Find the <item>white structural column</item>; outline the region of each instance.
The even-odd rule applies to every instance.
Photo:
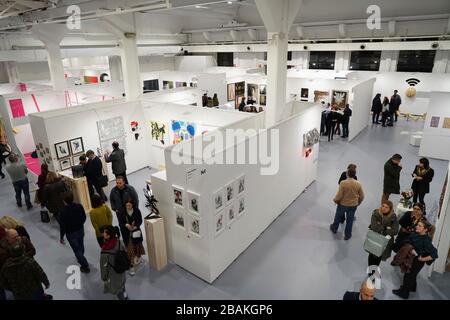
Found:
[[[381,54],[379,71],[382,72],[395,72],[397,69],[397,63],[399,55],[399,51],[397,50],[383,50]]]
[[[108,29],[116,36],[121,52],[120,56],[121,60],[122,72],[124,84],[126,100],[129,101],[134,100],[141,96],[143,91],[142,86],[137,48],[136,33],[134,25],[134,15],[122,15],[120,16],[107,16],[103,18],[103,20]]]
[[[67,86],[66,81],[64,74],[64,70],[61,53],[60,44],[66,33],[67,29],[65,25],[53,24],[41,24],[32,27],[32,34],[37,38],[44,43],[47,51],[47,57],[53,89],[56,90],[65,90]]]
[[[109,56],[108,59],[110,72],[110,76],[111,80],[115,81],[119,81],[122,80],[122,73],[121,60],[120,56]]]
[[[350,59],[351,51],[336,51],[335,62],[334,70],[339,71],[349,70],[350,63]]]
[[[16,83],[20,81],[16,62],[14,61],[3,61],[5,62],[0,62],[0,67],[1,65],[2,70],[6,75],[10,83]],[[1,37],[0,40],[0,50],[11,50],[11,44],[8,38],[6,37]]]
[[[280,121],[286,102],[287,61],[288,36],[290,28],[302,4],[302,0],[279,0],[275,1],[269,0],[255,0],[257,8],[263,20],[268,33],[267,58],[267,96],[266,119],[266,127],[270,127]]]
[[[448,64],[450,50],[437,50],[436,52],[434,64],[432,72],[435,73],[446,73]]]

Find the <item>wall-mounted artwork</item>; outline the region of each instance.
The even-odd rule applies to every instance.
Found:
[[[240,104],[242,100],[242,98],[246,98],[242,95],[240,96],[236,96],[235,99],[235,109],[238,109]],[[245,99],[244,100],[245,102]]]
[[[223,189],[220,189],[214,193],[213,196],[213,202],[216,212],[220,211],[224,206],[225,201],[224,200],[224,194]]]
[[[101,145],[100,150],[101,152],[102,150],[104,154],[106,151],[111,152],[113,148],[112,145],[113,142],[117,142],[119,143],[119,147],[124,150],[125,153],[127,153],[127,148],[126,137],[122,136],[122,137],[115,138],[110,140],[101,141]],[[103,154],[100,152],[99,155]]]
[[[80,164],[79,157],[80,156],[75,156],[73,157],[72,158],[72,163],[75,167],[75,165],[79,165]]]
[[[200,198],[199,194],[189,191],[187,191],[188,201],[188,208],[191,213],[199,215],[199,204]]]
[[[260,105],[265,106],[266,104],[266,95],[260,95]]]
[[[88,84],[98,83],[98,77],[96,76],[84,76],[84,81],[87,85]]]
[[[151,134],[152,142],[153,145],[163,146],[168,144],[169,142],[168,128],[166,124],[161,122],[154,121],[150,121]]]
[[[227,204],[231,203],[233,201],[235,194],[235,186],[234,182],[232,182],[228,184],[226,188],[226,196]]]
[[[60,161],[60,165],[61,171],[67,170],[67,169],[71,168],[71,162],[70,158],[66,158],[68,159],[64,159]]]
[[[245,175],[241,175],[237,180],[237,193],[238,195],[242,194],[245,190]]]
[[[227,216],[227,224],[230,225],[236,220],[236,209],[234,205],[232,204],[227,207],[225,211]]]
[[[309,89],[307,88],[301,88],[301,101],[308,101],[309,95]]]
[[[348,91],[344,91],[334,90],[332,92],[332,100],[331,104],[333,105],[336,104],[338,108],[343,109],[344,109],[347,103],[348,99]]]
[[[232,84],[228,84],[227,87],[227,100],[230,101],[234,101],[235,99],[235,85],[233,82]]]
[[[174,84],[173,81],[163,81],[163,89],[172,89],[174,88]]]
[[[189,215],[189,229],[190,233],[195,235],[199,237],[201,236],[200,222],[200,218]]]
[[[175,214],[175,221],[177,226],[185,230],[185,213],[184,211],[177,208],[174,208]]]
[[[443,128],[448,129],[450,129],[450,119],[449,117],[445,117],[444,120],[443,124]]]
[[[260,85],[259,87],[260,91],[260,95],[266,95],[266,85]]]
[[[130,125],[133,136],[134,134],[135,141],[139,140],[140,135],[140,131],[141,129],[138,121],[135,120],[130,122]]]
[[[55,144],[55,148],[57,156],[58,161],[59,160],[66,157],[70,156],[70,151],[68,141],[65,141]]]
[[[248,100],[253,101],[253,104],[258,104],[259,94],[259,86],[256,84],[247,84],[247,96]]]
[[[177,144],[186,140],[188,140],[193,137],[194,137],[197,131],[197,124],[184,121],[172,120],[171,122],[172,138],[172,142],[173,144]]]
[[[314,129],[309,131],[304,134],[303,135],[303,147],[308,148],[312,147],[313,145],[318,143],[320,139],[320,135],[317,129],[315,127]]]
[[[102,73],[99,78],[100,78],[100,82],[109,82],[110,80],[110,78],[109,74],[105,73]]]
[[[430,123],[430,127],[437,128],[438,128],[439,124],[440,118],[439,116],[432,116],[431,119]]]
[[[173,192],[173,200],[174,204],[180,207],[183,207],[184,209],[184,192],[183,188],[175,186],[172,186]]]
[[[97,121],[97,125],[102,151],[104,153],[112,150],[112,142],[116,141],[119,142],[120,147],[126,153],[126,147],[125,130],[123,117],[119,116],[103,120]]]
[[[80,154],[84,152],[84,148],[83,141],[82,137],[79,137],[71,140],[69,140],[69,144],[72,156],[73,155],[75,155]]]
[[[314,102],[319,103],[323,102],[328,103],[329,101],[329,92],[327,91],[323,91],[315,90],[314,93]]]
[[[245,211],[245,197],[241,196],[243,197],[238,198],[237,203],[237,216],[239,217],[243,215]]]
[[[221,212],[215,217],[215,234],[216,236],[220,234],[224,229],[225,225],[225,219],[224,214],[225,213]]]
[[[9,103],[12,116],[13,119],[18,118],[25,117],[25,112],[23,104],[22,99],[18,98],[20,99],[13,99],[9,100]]]
[[[175,82],[175,86],[176,88],[181,87],[187,87],[187,82]]]
[[[243,81],[241,82],[237,82],[235,85],[235,92],[236,96],[244,96],[245,94],[245,82]]]

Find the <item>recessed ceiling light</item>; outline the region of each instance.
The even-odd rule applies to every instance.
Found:
[[[200,9],[206,9],[209,7],[198,5],[196,5],[195,8]]]
[[[231,1],[226,2],[230,5],[234,3]]]

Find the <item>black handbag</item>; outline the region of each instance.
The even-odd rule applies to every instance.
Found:
[[[98,185],[103,188],[108,186],[108,177],[105,175],[98,177],[97,180]]]
[[[48,223],[50,222],[50,218],[49,213],[47,210],[42,210],[40,211],[41,221],[44,223]]]

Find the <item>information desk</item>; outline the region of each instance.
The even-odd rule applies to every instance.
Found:
[[[73,191],[74,198],[74,202],[81,204],[84,208],[87,213],[91,210],[91,203],[90,199],[88,186],[86,177],[76,178],[73,177],[71,169],[69,169],[64,171],[58,172],[66,181],[68,181]]]

